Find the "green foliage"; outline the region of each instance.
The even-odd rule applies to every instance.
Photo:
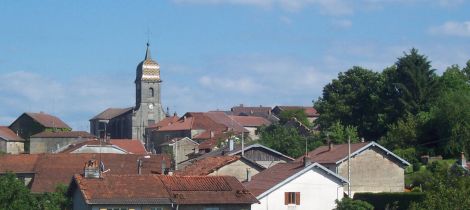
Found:
[[[51,193],[37,194],[32,194],[29,189],[25,186],[23,182],[17,179],[15,175],[11,173],[7,173],[6,175],[0,175],[0,209],[5,210],[25,210],[32,209],[56,210],[65,209],[70,206],[71,200],[66,196],[67,186],[63,185],[57,186],[56,191]]]
[[[260,137],[259,142],[264,145],[268,147],[272,148],[280,152],[295,158],[305,154],[305,150],[306,142],[308,147],[307,150],[309,151],[321,145],[321,142],[318,137],[312,136],[309,137],[301,136],[295,128],[291,127],[283,126],[278,124],[274,124],[260,129]]]
[[[359,67],[354,67],[343,73],[339,73],[338,78],[334,80],[324,87],[322,96],[314,103],[314,107],[321,113],[317,121],[322,128],[329,128],[338,121],[345,125],[357,127],[359,135],[368,139],[376,139],[385,133],[386,126],[383,122],[383,107],[381,97],[384,86],[384,77],[379,73]]]
[[[387,193],[354,193],[354,200],[360,200],[365,201],[369,203],[376,209],[391,209],[404,210],[408,209],[412,202],[419,202],[425,199],[425,193],[416,192],[396,193],[391,193],[385,192]]]
[[[325,131],[328,135],[329,140],[336,144],[340,144],[347,143],[349,138],[351,139],[351,143],[354,143],[359,141],[356,127],[350,126],[345,126],[340,123],[341,122],[336,122]]]
[[[34,196],[33,197],[28,188],[19,180],[18,180],[14,174],[8,173],[8,174],[0,176],[0,209],[10,210],[25,209],[25,210],[30,209],[37,209],[37,201]]]
[[[398,93],[398,100],[403,106],[404,110],[402,110],[404,114],[407,113],[416,114],[420,112],[429,110],[430,104],[437,96],[437,77],[432,68],[431,70],[431,65],[426,56],[419,54],[417,49],[411,49],[409,54],[405,53],[403,57],[399,58],[396,64],[397,68],[393,83]]]
[[[374,210],[374,207],[370,204],[364,201],[358,200],[353,200],[349,198],[345,197],[340,201],[337,200],[335,201],[337,206],[335,209],[336,210]]]
[[[406,160],[410,163],[414,165],[419,163],[419,161],[417,157],[416,149],[413,147],[408,147],[410,148],[402,149],[397,149],[392,152],[394,153],[400,157]]]
[[[295,110],[290,110],[282,111],[280,114],[280,123],[283,124],[284,124],[293,118],[295,118],[303,124],[308,127],[312,126],[309,124],[311,124],[308,120],[307,116],[304,110],[302,109],[297,109]]]
[[[453,172],[440,166],[437,163],[434,167],[432,177],[429,178],[423,187],[424,192],[426,192],[426,196],[424,200],[415,203],[409,208],[413,210],[430,209],[467,209],[470,205],[470,199],[467,198],[470,193],[470,177],[466,176],[462,176],[462,173]]]

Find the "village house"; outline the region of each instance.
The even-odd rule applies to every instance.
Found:
[[[279,152],[275,150],[260,144],[253,144],[242,147],[241,145],[231,145],[229,144],[221,148],[208,153],[201,156],[196,159],[203,159],[207,157],[228,156],[233,156],[237,155],[241,156],[266,168],[268,168],[278,163],[284,163],[294,161],[293,158]]]
[[[258,202],[254,196],[248,191],[243,186],[238,180],[233,177],[225,176],[176,176],[154,175],[107,175],[97,178],[93,173],[93,166],[96,171],[96,165],[89,167],[86,166],[83,175],[74,175],[67,194],[72,198],[73,209],[86,210],[98,209],[157,210],[249,210],[251,204]]]
[[[116,154],[91,154],[87,153],[77,154],[62,153],[58,154],[51,154],[45,153],[43,154],[15,155],[0,155],[0,175],[10,172],[16,174],[16,176],[25,182],[25,185],[29,187],[33,193],[37,193],[54,192],[57,185],[61,184],[68,185],[72,176],[83,172],[83,167],[84,163],[92,159],[97,161],[101,160],[101,172],[108,175],[137,174],[161,174],[170,169],[170,160],[168,156],[164,155]]]
[[[251,181],[244,184],[247,189],[260,201],[252,205],[252,210],[288,210],[292,209],[299,210],[330,210],[336,208],[335,200],[341,200],[344,194],[342,186],[348,183],[344,178],[331,171],[317,163],[312,163],[307,160],[306,161],[285,163],[279,163],[253,176]]]
[[[126,154],[146,154],[148,153],[145,148],[141,141],[134,139],[111,139],[103,140],[93,139],[91,140],[87,140],[70,144],[63,147],[54,152],[57,153],[105,153]]]
[[[352,196],[357,192],[403,192],[405,188],[404,172],[406,167],[411,165],[406,161],[377,143],[373,142],[364,142],[351,144],[351,153],[349,166],[350,170],[350,177],[348,177],[348,144],[346,144],[322,146],[308,153],[308,158],[313,162],[319,163],[332,171],[349,180],[351,195]],[[348,186],[345,186],[344,192],[348,193]],[[303,157],[299,157],[296,161],[301,162]]]
[[[37,134],[32,135],[30,138],[30,149],[29,154],[47,153],[54,153],[59,149],[67,145],[91,139],[96,139],[96,137],[85,131],[44,131]]]
[[[0,153],[13,154],[20,154],[24,152],[24,144],[25,140],[14,132],[9,128],[5,126],[0,126]]]
[[[193,153],[198,150],[198,143],[194,141],[187,137],[183,137],[185,138],[174,138],[171,140],[160,145],[161,149],[158,149],[164,153],[171,155],[172,158],[174,163],[175,169],[176,170],[180,169],[179,166],[180,163],[185,161],[189,159],[188,155]]]
[[[175,172],[176,175],[191,176],[232,176],[238,179],[240,182],[249,181],[253,175],[255,175],[266,168],[246,158],[239,156],[217,156],[215,157],[207,157],[203,159],[198,160],[181,170]]]
[[[262,117],[252,116],[230,116],[232,119],[241,125],[247,130],[249,131],[248,135],[245,138],[249,140],[256,140],[260,139],[258,134],[259,130],[262,126],[267,126],[271,125],[271,122],[266,119]]]
[[[19,116],[9,127],[11,130],[25,140],[24,151],[28,153],[30,149],[29,140],[32,135],[40,133],[46,131],[70,131],[72,130],[67,124],[57,117],[43,112],[38,113],[26,112]]]
[[[263,106],[261,105],[257,107],[255,106],[252,107],[243,105],[243,104],[238,105],[240,106],[236,106],[232,107],[228,113],[228,115],[241,116],[253,116],[262,117],[266,119],[272,123],[277,123],[280,119],[272,113],[272,108],[270,107]]]

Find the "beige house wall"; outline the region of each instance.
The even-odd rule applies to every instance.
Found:
[[[359,192],[404,192],[404,169],[394,162],[384,154],[377,152],[375,148],[370,148],[356,156],[351,158],[351,190],[352,194]],[[347,160],[342,163],[340,163],[337,169],[339,174],[347,180],[348,178],[348,162]],[[347,192],[348,188],[346,184],[343,191]]]
[[[238,160],[230,164],[226,165],[222,167],[210,174],[208,175],[221,176],[233,176],[239,180],[240,182],[247,181],[247,171],[249,168],[250,174],[250,178],[256,174],[260,172],[260,171],[244,162],[240,160]]]

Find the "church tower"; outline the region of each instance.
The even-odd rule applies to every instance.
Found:
[[[136,102],[132,119],[132,138],[139,139],[145,143],[146,143],[145,134],[145,128],[154,124],[163,119],[165,115],[161,102],[161,85],[162,81],[160,77],[160,66],[156,61],[152,60],[149,47],[149,43],[148,42],[144,60],[138,64],[136,71],[135,88],[136,86]]]

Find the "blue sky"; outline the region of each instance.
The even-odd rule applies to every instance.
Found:
[[[392,64],[413,46],[428,57],[439,74],[452,64],[464,65],[470,58],[470,1],[463,0],[235,0],[101,1],[57,1],[0,1],[0,125],[8,125],[22,113],[43,111],[59,116],[76,130],[88,130],[88,120],[108,107],[128,107],[134,105],[134,90],[135,68],[144,57],[146,41],[150,37],[152,57],[161,64],[163,105],[180,114],[190,111],[204,111],[229,108],[237,104],[274,106],[279,105],[309,105],[320,96],[323,87],[340,73],[356,65],[379,71]]]

